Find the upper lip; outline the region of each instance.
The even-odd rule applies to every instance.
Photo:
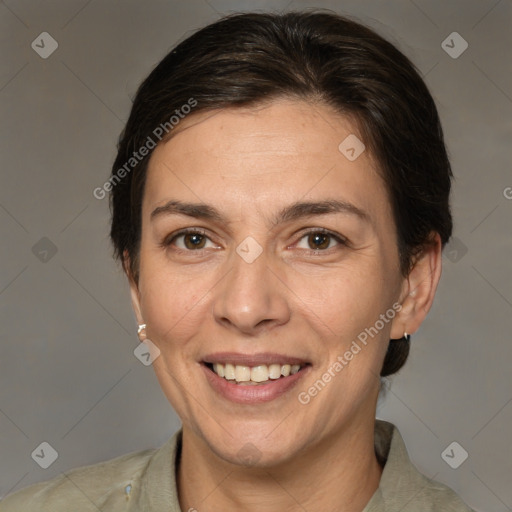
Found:
[[[218,363],[223,364],[228,364],[253,367],[263,365],[278,364],[283,365],[288,364],[292,365],[296,364],[303,365],[309,363],[305,359],[298,357],[290,356],[282,354],[268,352],[255,354],[251,354],[230,352],[217,352],[219,353],[208,354],[203,359],[203,363],[212,364]]]

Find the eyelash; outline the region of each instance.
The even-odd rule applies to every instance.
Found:
[[[173,242],[180,237],[189,234],[195,234],[203,236],[211,241],[211,239],[207,236],[206,231],[200,228],[185,228],[167,237],[158,245],[163,248],[169,248]],[[337,242],[341,246],[348,246],[348,241],[339,235],[331,231],[324,228],[316,228],[303,232],[296,243],[297,243],[304,238],[312,234],[321,234],[329,236]],[[301,249],[314,254],[329,254],[333,248],[333,247],[326,249]],[[200,255],[204,249],[193,250],[187,249],[175,248],[173,251],[185,253],[196,253]]]

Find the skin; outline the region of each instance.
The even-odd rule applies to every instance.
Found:
[[[139,282],[130,277],[133,307],[139,323],[147,323],[146,335],[162,352],[152,365],[164,392],[183,423],[183,446],[178,472],[178,492],[182,511],[193,507],[200,512],[224,510],[265,511],[361,511],[377,489],[382,470],[375,457],[373,443],[375,414],[380,383],[379,376],[389,339],[415,332],[430,309],[441,272],[441,247],[439,236],[417,259],[413,269],[406,278],[400,273],[396,231],[386,187],[368,150],[351,162],[337,148],[349,134],[358,134],[356,124],[323,105],[283,99],[256,108],[230,109],[190,115],[176,128],[172,138],[156,148],[150,160],[142,209],[142,229]],[[218,395],[207,382],[200,364],[206,354],[223,351],[246,353],[275,352],[305,358],[312,366],[294,389],[275,400],[260,404],[235,404]],[[298,402],[298,392],[306,391],[350,346],[356,337],[396,303],[403,308],[306,406]],[[272,225],[271,220],[281,209],[297,201],[321,201],[333,199],[348,202],[367,213],[367,222],[348,212],[313,215]],[[153,210],[171,200],[208,204],[219,210],[228,223],[173,214],[150,217]],[[255,239],[264,252],[250,264],[236,253],[236,248],[248,235]],[[207,239],[199,237],[203,249],[195,249],[190,237],[170,237],[182,228],[200,228]],[[316,244],[306,232],[324,228],[347,240],[346,245],[329,236]],[[239,452],[248,442],[254,446],[259,458],[254,464],[243,460]]]

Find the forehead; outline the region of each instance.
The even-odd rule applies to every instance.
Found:
[[[339,199],[348,201],[376,216],[389,213],[386,189],[369,152],[365,150],[355,122],[334,112],[326,106],[299,101],[284,100],[253,108],[233,108],[193,114],[181,121],[168,141],[159,145],[154,151],[149,164],[144,198],[143,215],[170,199],[177,199],[196,202],[214,202],[225,208],[256,198],[261,212],[268,208],[275,210],[280,205],[302,199]]]

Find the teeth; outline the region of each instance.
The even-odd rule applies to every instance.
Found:
[[[225,366],[219,364],[216,366],[224,367],[224,377],[228,380],[235,380],[235,369],[234,365],[230,364],[226,364]]]
[[[277,364],[271,364],[269,367],[269,378],[272,379],[276,379],[280,378],[281,374],[281,365]]]
[[[269,371],[267,366],[265,365],[260,365],[262,366],[258,366],[251,368],[250,373],[250,380],[254,382],[263,382],[268,380],[269,378]]]
[[[290,371],[290,372],[292,375],[297,373],[299,371],[300,367],[300,365],[292,365]]]
[[[224,377],[225,375],[224,366],[220,364],[214,364],[213,367],[214,371],[221,377]]]
[[[238,382],[247,382],[251,380],[251,371],[250,367],[244,366],[237,366],[239,365],[235,366],[235,380]]]
[[[214,363],[213,366],[213,371],[219,376],[231,381],[235,381],[238,383],[260,383],[278,379],[282,376],[285,377],[296,374],[302,366],[297,364],[293,365],[288,364],[282,365],[278,364],[262,365],[252,367],[239,365]]]

